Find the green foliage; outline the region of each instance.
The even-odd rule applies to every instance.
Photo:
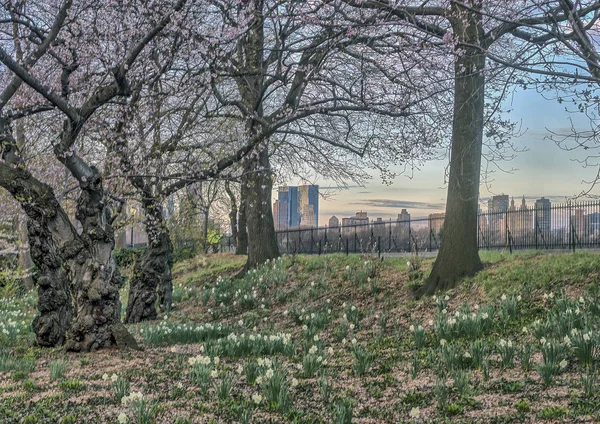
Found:
[[[139,248],[138,246],[133,248],[121,248],[113,250],[113,256],[116,263],[118,267],[123,268],[128,268],[132,266],[136,262],[140,260],[146,251],[146,247]]]
[[[526,400],[518,400],[514,405],[515,408],[518,412],[522,413],[526,413],[530,411],[531,409],[531,404]]]
[[[50,364],[50,378],[53,380],[57,380],[63,377],[67,368],[67,361],[66,361],[62,359],[57,359],[59,360],[52,361]]]
[[[332,424],[352,424],[353,414],[353,404],[351,400],[347,398],[343,398],[334,404],[333,408],[332,419]]]
[[[559,419],[568,416],[569,412],[568,408],[563,406],[549,406],[540,410],[539,417],[543,419]]]

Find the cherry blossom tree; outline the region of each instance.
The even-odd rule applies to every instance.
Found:
[[[273,174],[270,157],[280,151],[282,161],[297,161],[311,151],[310,159],[318,159],[326,163],[347,154],[363,158],[361,164],[370,163],[386,169],[391,159],[402,161],[427,156],[439,140],[436,113],[448,115],[447,102],[439,99],[437,105],[429,102],[434,93],[447,90],[443,83],[427,84],[434,80],[415,63],[431,63],[436,59],[413,51],[402,54],[405,34],[387,28],[370,26],[364,31],[346,18],[344,9],[322,2],[291,1],[283,3],[255,0],[240,3],[222,0],[217,1],[222,32],[226,35],[235,29],[244,28],[242,36],[204,54],[204,61],[210,65],[212,93],[218,101],[212,116],[227,117],[244,126],[245,138],[258,138],[262,141],[242,163],[243,168],[238,243],[243,244],[245,229],[248,234],[248,267],[253,267],[279,255],[274,229],[271,205]],[[410,132],[414,137],[402,137]]]
[[[66,0],[62,1],[27,2],[27,7],[6,3],[2,10],[2,26],[19,26],[21,53],[16,52],[14,30],[0,47],[0,60],[8,70],[2,73],[2,90],[0,94],[0,131],[2,135],[2,161],[0,165],[0,184],[18,201],[28,217],[29,242],[33,260],[38,269],[38,314],[33,324],[37,342],[45,347],[66,343],[67,350],[88,351],[116,344],[135,347],[135,341],[120,322],[120,303],[118,291],[122,281],[113,260],[114,234],[112,225],[115,215],[111,199],[106,196],[102,173],[79,153],[77,143],[85,138],[87,129],[94,125],[95,112],[117,99],[130,94],[129,75],[144,74],[144,48],[168,26],[181,21],[186,1],[126,2],[93,2]],[[50,121],[53,155],[78,183],[79,193],[75,216],[81,227],[80,231],[73,225],[50,186],[34,176],[22,160],[11,126],[12,121],[23,116]]]

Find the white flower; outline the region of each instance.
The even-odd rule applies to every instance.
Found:
[[[587,333],[583,335],[583,340],[585,341],[589,341],[590,339],[589,333],[588,335]]]
[[[510,340],[507,341],[507,346],[510,348],[512,348],[512,341]]]
[[[174,346],[170,348],[170,350],[173,354],[174,353],[176,352],[176,346],[175,348]]]
[[[571,341],[568,335],[566,335],[563,340],[564,342],[567,346],[571,346]]]
[[[579,303],[583,304],[584,302],[585,304],[585,301],[583,297],[581,295],[579,298]]]
[[[298,380],[295,378],[294,377],[291,381],[291,387],[294,387],[298,386]]]
[[[216,378],[218,377],[218,373],[217,370],[212,370],[211,372],[211,376],[212,378]]]
[[[413,331],[414,333],[415,329],[414,325],[410,325],[409,329],[412,333]]]
[[[238,365],[237,369],[236,370],[237,374],[240,375],[241,375],[243,371],[243,367],[242,365]]]
[[[420,409],[417,407],[413,407],[410,412],[409,415],[411,418],[419,418],[420,414]]]
[[[244,325],[243,320],[239,320],[238,323],[239,326],[243,326]]]
[[[568,363],[564,358],[559,364],[560,369],[563,369],[567,367]]]
[[[440,339],[440,344],[441,346],[445,346],[447,342],[446,341],[445,339]]]
[[[120,413],[118,417],[118,423],[120,424],[124,424],[128,422],[128,418],[126,414],[124,413]]]
[[[502,302],[503,301],[506,301],[507,299],[506,295],[504,293],[501,297]]]
[[[260,376],[256,378],[256,383],[260,385],[261,383],[262,385],[263,378]]]
[[[479,310],[479,305],[477,304],[475,304],[474,307],[475,310]]]
[[[522,333],[526,334],[527,332],[528,334],[528,329],[524,326],[522,329]]]
[[[177,388],[179,389],[183,389],[183,384],[180,382],[177,383]]]
[[[269,368],[266,372],[265,375],[266,378],[268,379],[272,378],[274,374],[273,370]]]
[[[354,330],[355,328],[355,326],[352,322],[349,326],[350,330]]]
[[[262,400],[262,396],[260,394],[256,393],[252,395],[252,399],[255,404],[260,404]]]
[[[346,271],[349,271],[350,270],[350,266],[348,264],[346,267]]]
[[[342,340],[342,344],[345,345],[347,342],[346,338],[343,338]]]
[[[316,335],[313,337],[313,340],[316,341],[314,342],[319,341],[319,337],[320,336]]]
[[[355,345],[357,344],[357,339],[355,338],[354,337],[351,341],[352,344]]]
[[[483,313],[482,316],[483,319],[487,319],[488,317],[488,313]]]
[[[106,373],[105,372],[102,376],[102,380],[107,381],[109,379],[109,375]]]
[[[433,320],[430,319],[428,322],[429,327],[430,326],[433,326]]]
[[[310,354],[314,355],[318,350],[318,349],[314,344],[309,350],[309,354]]]
[[[506,340],[502,339],[501,339],[499,343],[500,346],[503,347],[507,345],[507,344]]]
[[[468,351],[464,351],[466,352],[463,355],[464,357],[468,359],[472,357],[470,353]]]
[[[546,344],[546,340],[543,336],[540,340],[540,342],[543,346],[544,345]]]
[[[110,378],[112,382],[116,382],[118,380],[118,376],[117,375],[113,373]]]
[[[446,295],[444,299],[445,301],[449,301],[449,299],[450,299],[448,295]]]
[[[553,299],[554,295],[553,292],[550,292],[548,296],[550,299]]]
[[[445,314],[443,315],[447,314],[447,309],[444,308],[442,311],[442,314]]]
[[[334,351],[332,347],[329,347],[327,351],[327,352],[329,355],[333,355],[334,353]]]
[[[522,299],[521,295],[518,295],[516,299],[520,302]]]

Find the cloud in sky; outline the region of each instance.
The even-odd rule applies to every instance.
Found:
[[[445,208],[445,204],[443,203],[420,202],[416,201],[390,200],[391,199],[367,199],[362,201],[349,203],[356,205],[361,205],[373,207],[378,207],[400,209],[404,208],[409,209],[439,210]]]

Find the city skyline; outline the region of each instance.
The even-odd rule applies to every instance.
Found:
[[[511,109],[510,118],[519,123],[522,136],[512,139],[517,151],[513,160],[493,163],[484,161],[481,172],[486,175],[480,187],[480,199],[484,202],[495,195],[514,193],[515,199],[524,195],[528,203],[543,196],[555,203],[562,202],[590,188],[590,184],[585,182],[593,180],[599,170],[594,166],[585,169],[580,162],[588,156],[589,152],[582,149],[564,151],[548,138],[551,133],[565,133],[571,129],[571,124],[577,128],[590,127],[584,116],[565,111],[565,106],[544,98],[540,95],[531,91],[517,91],[504,105],[505,109]],[[360,210],[369,210],[369,214],[380,216],[386,219],[395,217],[402,208],[411,209],[413,216],[426,216],[431,213],[444,212],[447,190],[445,183],[448,161],[444,159],[425,161],[408,174],[397,176],[391,185],[383,184],[379,174],[374,171],[368,171],[372,178],[359,187],[348,180],[348,190],[339,190],[334,182],[319,178],[310,181],[320,184],[321,191],[326,197],[321,199],[319,221],[325,223],[333,214],[340,218],[352,215]],[[392,165],[391,171],[403,171],[402,164]],[[600,196],[600,185],[591,193]],[[511,174],[498,169],[515,169]],[[445,154],[442,148],[440,156]],[[485,204],[479,204],[485,210]]]

